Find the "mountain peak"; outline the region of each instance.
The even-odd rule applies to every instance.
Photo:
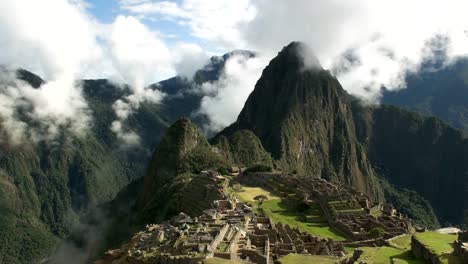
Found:
[[[323,69],[318,59],[315,55],[310,46],[302,42],[294,41],[289,44],[282,49],[279,53],[277,57],[281,63],[287,63],[291,67],[298,68],[302,70],[323,70]]]
[[[180,164],[185,156],[194,149],[200,146],[206,146],[209,144],[199,129],[189,118],[180,118],[169,127],[162,138],[149,166],[148,172],[144,179],[145,187],[142,198],[143,205],[149,201],[154,191],[172,179],[177,175]]]

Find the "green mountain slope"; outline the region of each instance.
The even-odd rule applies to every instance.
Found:
[[[299,50],[306,48],[304,44],[293,42],[282,50],[277,57],[273,59],[264,71],[247,101],[236,122],[224,130],[216,138],[223,136],[229,137],[239,130],[250,130],[259,138],[266,150],[270,152],[279,167],[283,170],[320,177],[341,182],[352,185],[361,191],[368,193],[377,200],[382,199],[382,194],[377,185],[374,172],[367,159],[365,149],[356,139],[355,130],[350,103],[353,99],[344,91],[339,83],[331,74],[320,67],[309,69],[304,69],[303,58],[298,54]]]

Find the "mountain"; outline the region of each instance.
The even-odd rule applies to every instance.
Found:
[[[127,149],[110,129],[113,121],[118,120],[112,105],[118,100],[123,100],[132,93],[129,86],[120,87],[105,79],[79,81],[85,99],[89,107],[92,119],[91,126],[84,137],[73,136],[65,128],[55,142],[42,142],[38,144],[28,140],[17,146],[10,145],[5,133],[5,127],[0,127],[1,140],[0,149],[0,246],[0,263],[31,263],[51,254],[60,239],[80,231],[81,221],[88,221],[82,217],[87,216],[97,207],[111,201],[130,183],[142,178],[151,159],[151,155],[169,125],[181,117],[190,115],[199,108],[202,95],[194,93],[196,86],[211,81],[216,81],[222,74],[226,60],[235,55],[251,57],[256,54],[246,51],[235,51],[220,57],[213,57],[205,67],[197,72],[193,82],[180,77],[175,77],[150,86],[153,89],[159,89],[168,95],[160,104],[144,102],[123,124],[124,128],[128,128],[140,136],[141,145]],[[0,90],[17,85],[10,80],[17,78],[38,89],[45,81],[35,74],[23,69],[12,69],[0,67],[0,75],[9,77],[0,79]],[[38,125],[21,112],[21,109],[16,109],[16,115],[29,126]],[[197,118],[198,125],[203,125],[203,118]]]
[[[448,65],[436,67],[432,64],[424,63],[420,71],[407,73],[406,81],[406,88],[396,91],[385,90],[382,99],[383,103],[399,106],[428,115],[433,115],[445,121],[452,126],[468,133],[468,99],[468,66],[468,58],[461,58]]]
[[[359,190],[369,194],[377,200],[382,200],[382,194],[375,184],[375,174],[367,158],[365,149],[361,143],[357,141],[356,131],[353,119],[351,105],[354,99],[346,93],[337,80],[329,72],[324,70],[318,65],[312,68],[306,68],[301,52],[312,55],[312,51],[304,52],[308,47],[301,43],[293,42],[282,50],[270,63],[263,72],[254,89],[248,98],[236,122],[224,130],[215,139],[215,143],[221,137],[230,137],[238,130],[250,130],[259,138],[265,148],[277,162],[277,166],[283,170],[303,174],[307,173],[311,175],[345,183],[354,186]]]
[[[216,150],[212,148],[201,132],[193,122],[186,118],[182,118],[170,126],[158,147],[151,161],[144,179],[143,191],[139,197],[139,212],[152,220],[159,219],[163,220],[168,216],[176,214],[180,211],[190,213],[195,212],[200,214],[203,209],[208,209],[209,207],[204,198],[208,195],[216,195],[216,190],[206,191],[211,187],[206,182],[196,185],[195,174],[207,169],[226,171],[229,165]],[[193,200],[191,206],[195,203],[206,203],[202,210],[199,206],[193,206],[189,207],[185,201]],[[183,193],[187,191],[191,194],[184,197]],[[195,198],[200,195],[199,199]]]
[[[119,191],[132,181],[142,176],[146,165],[150,149],[138,148],[127,150],[120,147],[121,143],[110,130],[110,124],[116,117],[112,107],[113,99],[123,96],[118,88],[103,80],[83,81],[85,97],[93,114],[93,122],[88,132],[82,137],[75,136],[66,129],[62,130],[53,142],[39,142],[25,141],[18,145],[10,145],[2,127],[2,143],[0,147],[0,209],[1,213],[0,228],[0,263],[31,263],[50,254],[60,238],[66,237],[79,222],[79,216],[91,208],[113,199]],[[152,137],[146,137],[147,146],[154,145],[158,139],[157,134],[166,127],[157,114],[157,105],[143,107],[128,120],[129,125],[133,122],[140,124],[133,126],[140,134],[144,134],[146,129],[151,132]],[[33,74],[23,71],[20,77],[27,81],[39,80]],[[36,126],[26,116],[18,112],[19,118],[30,126]]]
[[[201,69],[196,72],[192,80],[179,76],[171,78],[150,86],[151,88],[160,90],[166,94],[161,104],[161,115],[168,117],[173,122],[182,116],[189,116],[199,125],[206,123],[207,121],[202,115],[196,115],[195,111],[201,108],[201,101],[204,96],[199,90],[199,86],[208,83],[215,82],[221,78],[223,73],[226,62],[231,58],[235,56],[240,56],[246,59],[252,58],[256,56],[255,52],[244,50],[236,50],[231,52],[227,53],[222,56],[213,56],[207,64]]]
[[[276,167],[281,170],[302,174],[306,173],[319,177],[348,184],[368,194],[375,200],[382,200],[386,194],[392,193],[382,181],[387,182],[402,193],[413,190],[422,197],[404,207],[418,209],[411,204],[425,205],[429,201],[441,223],[463,224],[466,220],[467,202],[468,167],[467,140],[459,131],[432,117],[425,117],[396,107],[386,106],[366,106],[346,93],[336,79],[329,72],[318,67],[305,69],[301,52],[307,48],[300,43],[291,43],[280,52],[267,66],[248,99],[236,122],[218,134],[213,140],[214,144],[223,138],[230,138],[239,130],[249,130],[255,134],[267,151],[271,153]],[[416,212],[408,212],[412,217],[423,220],[429,218],[428,225],[439,225],[427,209],[428,214],[419,216]]]

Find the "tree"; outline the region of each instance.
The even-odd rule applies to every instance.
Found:
[[[377,228],[374,228],[369,231],[369,235],[374,238],[378,238],[383,236],[385,234],[385,230],[384,229],[380,227],[375,227]]]
[[[262,194],[263,195],[258,195],[254,197],[254,200],[258,201],[259,205],[263,205],[261,204],[265,201],[263,200],[268,200],[268,197]]]

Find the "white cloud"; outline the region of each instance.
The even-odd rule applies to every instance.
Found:
[[[244,56],[240,55],[235,55],[227,59],[224,70],[219,81],[212,83],[205,83],[200,88],[202,93],[207,94],[202,98],[201,107],[198,113],[207,116],[210,123],[204,128],[209,132],[216,132],[227,126],[235,121],[243,106],[247,98],[251,92],[263,69],[266,62],[265,58],[261,57],[252,58],[248,59]]]
[[[355,65],[338,77],[348,91],[356,95],[374,99],[378,98],[381,85],[396,89],[404,87],[404,73],[408,70],[417,70],[425,54],[424,49],[425,43],[437,34],[447,35],[451,40],[449,59],[468,52],[468,27],[464,12],[468,7],[468,2],[461,0],[419,0],[409,1],[399,0],[387,2],[367,0],[346,1],[336,0],[319,0],[315,1],[303,0],[288,1],[278,0],[250,0],[234,1],[202,0],[184,0],[180,3],[145,0],[136,2],[130,1],[122,4],[123,8],[136,14],[148,16],[162,16],[178,19],[178,23],[189,27],[192,35],[224,49],[244,47],[264,53],[272,57],[284,46],[293,41],[302,41],[310,45],[324,67],[329,68],[337,64],[339,58],[345,52],[351,50],[361,63]]]
[[[123,0],[121,3],[122,8],[133,13],[148,17],[155,16],[160,16],[163,18],[176,19],[180,25],[186,26],[191,30],[191,34],[196,37],[213,42],[226,48],[239,48],[245,45],[241,36],[240,25],[250,21],[255,17],[257,11],[251,4],[250,0],[184,0],[179,4],[167,1],[152,1],[148,0],[139,2],[129,1]]]
[[[6,0],[0,2],[0,46],[2,51],[0,55],[0,63],[7,65],[29,69],[46,77],[48,82],[36,90],[25,83],[14,82],[11,87],[3,85],[1,92],[0,106],[3,110],[0,115],[7,120],[6,125],[10,125],[19,133],[19,126],[14,124],[16,116],[12,114],[21,102],[31,104],[31,109],[28,113],[30,118],[41,123],[47,129],[46,134],[35,134],[33,139],[37,140],[53,137],[59,126],[65,126],[72,127],[71,131],[82,132],[89,119],[86,102],[82,99],[80,88],[75,83],[75,78],[80,72],[83,65],[90,61],[94,60],[101,55],[101,50],[96,41],[96,34],[93,21],[84,11],[84,6],[81,1],[47,0],[42,1],[20,0]],[[16,140],[21,136],[15,135]]]
[[[147,87],[148,83],[156,78],[162,78],[174,75],[173,64],[173,59],[169,49],[156,33],[150,30],[136,18],[131,16],[118,16],[110,27],[110,32],[107,39],[109,50],[113,64],[123,82],[129,84],[132,90],[132,94],[121,100],[116,101],[113,107],[118,118],[112,125],[111,130],[120,138],[125,142],[131,145],[139,142],[138,137],[134,132],[124,128],[123,124],[130,114],[137,110],[142,102],[147,101],[158,104],[164,95],[160,91],[151,89]]]
[[[175,70],[178,75],[185,77],[189,79],[192,79],[197,70],[201,69],[205,65],[209,62],[209,58],[207,54],[203,50],[201,47],[195,44],[187,43],[179,43],[175,48],[174,60],[175,62]]]
[[[168,48],[162,40],[158,37],[156,33],[150,30],[136,18],[131,16],[118,16],[110,27],[110,33],[108,39],[110,53],[114,65],[125,82],[129,83],[135,91],[141,91],[149,81],[155,78],[154,74],[158,74],[160,79],[174,74],[171,55]]]
[[[437,34],[445,34],[453,41],[449,53],[450,57],[466,54],[468,50],[468,39],[466,33],[468,27],[463,10],[467,10],[468,2],[456,0],[442,1],[443,0],[387,1],[358,0],[354,1],[324,0],[313,1],[303,0],[290,1],[274,0],[259,0],[253,2],[259,13],[250,23],[245,24],[242,30],[247,43],[254,49],[273,54],[289,42],[294,40],[303,41],[310,45],[325,68],[329,68],[336,63],[336,59],[346,51],[351,49],[360,62],[338,78],[349,92],[372,99],[378,98],[381,85],[395,89],[404,87],[404,71],[409,70],[416,70],[424,57],[424,47],[427,41]]]

